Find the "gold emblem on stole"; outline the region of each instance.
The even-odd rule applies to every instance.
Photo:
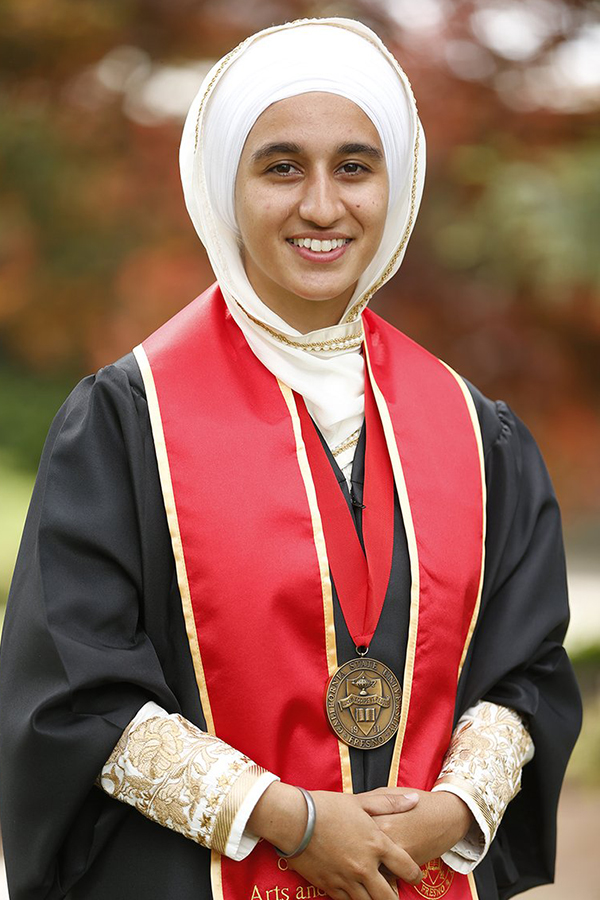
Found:
[[[441,859],[438,858],[430,861],[422,867],[423,879],[419,885],[413,885],[414,889],[426,900],[438,900],[445,895],[450,888],[454,878],[454,871],[447,866]]]
[[[382,745],[392,738],[398,728],[400,717],[402,691],[397,678],[391,670],[378,660],[364,657],[351,660],[338,668],[330,680],[326,694],[326,710],[329,723],[340,740],[349,745],[362,749],[372,749]]]

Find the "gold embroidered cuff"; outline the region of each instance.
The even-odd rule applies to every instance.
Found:
[[[224,855],[226,849],[234,820],[243,801],[251,789],[266,771],[261,767],[252,763],[237,777],[224,797],[219,810],[215,817],[211,841],[211,848]]]
[[[494,836],[507,806],[520,789],[522,767],[533,756],[533,744],[521,717],[513,710],[482,700],[463,715],[457,725],[443,763],[436,785],[453,785],[474,802],[489,830],[490,841]]]
[[[218,738],[204,732],[178,714],[170,715],[151,701],[143,707],[124,732],[100,774],[97,784],[114,798],[133,806],[146,817],[203,845],[224,853],[236,814],[248,792],[266,772],[262,768]]]

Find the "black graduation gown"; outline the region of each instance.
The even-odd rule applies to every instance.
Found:
[[[210,897],[209,851],[105,795],[93,783],[122,732],[139,708],[150,699],[204,727],[183,619],[142,380],[132,354],[79,384],[57,415],[46,442],[14,576],[0,651],[0,809],[11,900],[132,900],[199,900]],[[488,855],[475,872],[481,900],[505,897],[552,879],[557,800],[564,769],[580,726],[580,700],[562,643],[568,619],[564,562],[557,504],[547,474],[531,435],[503,403],[492,403],[470,387],[482,426],[488,494],[487,561],[481,612],[459,686],[456,716],[482,697],[512,707],[525,715],[536,747],[535,759],[524,768],[522,791],[510,806]],[[401,676],[407,628],[410,578],[408,556],[398,503],[391,583],[371,651]],[[392,742],[376,751],[351,751],[355,790],[369,789],[386,783]],[[335,609],[340,662],[355,655],[337,603]],[[361,500],[363,455],[361,441],[353,471],[355,501]],[[243,516],[244,480],[252,474],[240,471],[238,502]]]

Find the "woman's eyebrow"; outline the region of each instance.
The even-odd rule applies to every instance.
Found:
[[[277,142],[264,145],[256,150],[251,157],[252,162],[258,162],[276,154],[301,154],[301,148],[298,144],[286,142]]]
[[[340,145],[337,149],[337,154],[341,156],[352,155],[366,155],[379,160],[383,160],[383,154],[381,150],[375,146],[361,143],[347,143]]]
[[[273,142],[260,147],[252,154],[251,161],[254,163],[259,162],[274,155],[285,154],[301,155],[303,151],[301,146],[292,142]],[[356,142],[350,142],[339,145],[336,149],[336,155],[340,156],[355,155],[366,155],[378,160],[383,160],[383,154],[381,150],[373,145]]]

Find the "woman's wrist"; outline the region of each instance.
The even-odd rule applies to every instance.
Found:
[[[466,803],[459,797],[455,794],[445,791],[439,791],[434,794],[443,806],[449,831],[453,840],[451,847],[463,839],[469,832],[473,824],[474,820],[473,814]]]
[[[277,781],[268,787],[256,805],[248,821],[248,829],[254,834],[268,841],[285,853],[290,853],[300,844],[305,831],[307,815],[307,805],[302,793],[294,786]]]

